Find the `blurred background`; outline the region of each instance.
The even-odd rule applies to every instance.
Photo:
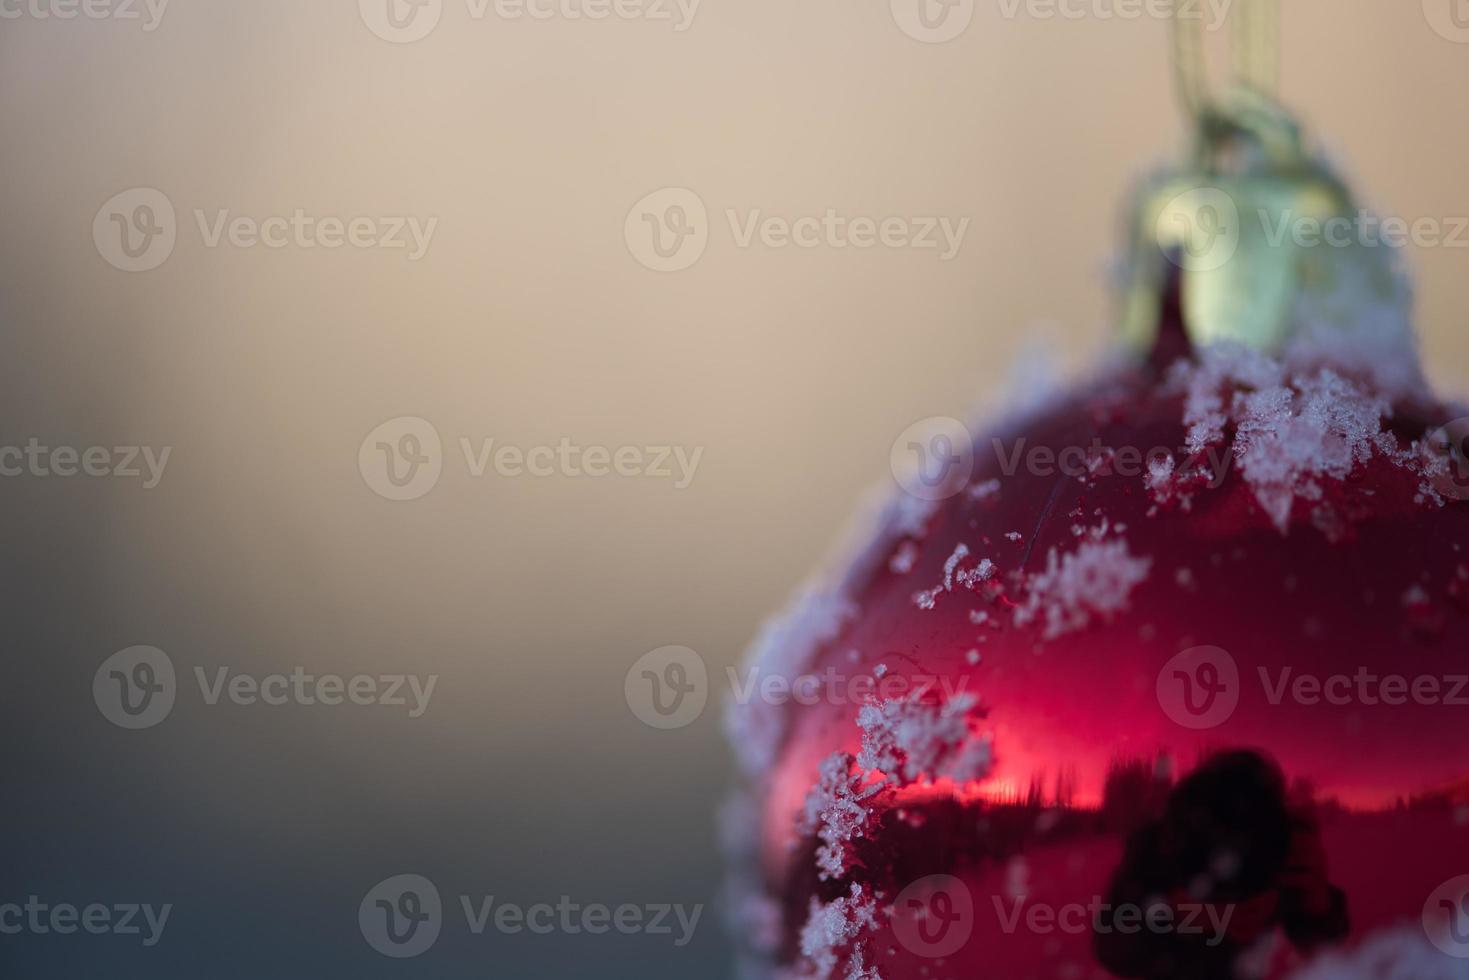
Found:
[[[9,977],[676,977],[729,976],[713,815],[732,777],[718,710],[746,641],[824,552],[862,489],[886,477],[889,444],[917,418],[961,414],[998,387],[1022,350],[1037,346],[1074,371],[1106,347],[1113,317],[1107,277],[1131,180],[1183,147],[1159,5],[1099,0],[892,1],[650,0],[312,0],[0,0],[0,319],[4,335],[0,446],[138,449],[142,476],[64,477],[28,464],[0,481],[0,543],[7,560],[0,902],[173,905],[157,944],[120,934],[0,933],[0,972]],[[1283,93],[1379,213],[1449,222],[1468,213],[1469,6],[1461,0],[1288,0],[1283,6]],[[471,933],[459,897],[499,902],[707,906],[686,945],[675,934]],[[1429,374],[1457,393],[1469,358],[1469,232],[1455,246],[1409,249]],[[195,677],[277,674],[438,677],[427,707],[209,702]],[[445,906],[438,942],[413,960],[381,956],[359,929],[358,907],[380,881],[411,872],[434,882]],[[672,730],[644,723],[623,682],[639,657],[672,643],[694,649],[709,667],[708,708]],[[173,710],[148,728],[115,725],[92,686],[105,659],[137,644],[164,650],[177,674]],[[847,223],[785,245],[780,224],[830,211]],[[865,248],[853,219],[891,219],[890,236]],[[594,448],[635,450],[600,478]],[[150,488],[143,446],[167,462]]]

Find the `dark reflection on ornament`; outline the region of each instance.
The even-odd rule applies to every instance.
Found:
[[[1112,910],[1095,935],[1094,947],[1099,961],[1118,977],[1160,980],[1233,977],[1240,952],[1278,926],[1301,951],[1312,951],[1324,942],[1342,939],[1349,929],[1346,895],[1328,881],[1327,858],[1311,799],[1288,799],[1284,777],[1276,765],[1256,752],[1240,751],[1213,756],[1186,778],[1170,793],[1160,818],[1148,821],[1130,835],[1123,861],[1112,881],[1104,907]],[[1115,920],[1115,909],[1126,906],[1145,909],[1160,901],[1174,910],[1176,922],[1201,903],[1226,911],[1228,925],[1223,936],[1183,930],[1123,930]]]

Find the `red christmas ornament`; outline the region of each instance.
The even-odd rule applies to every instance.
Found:
[[[1406,306],[1353,306],[1351,328],[1312,329],[1299,303],[1280,344],[1201,344],[1188,314],[1187,262],[1161,288],[1150,351],[973,440],[937,428],[904,445],[921,465],[833,577],[811,588],[758,639],[750,668],[791,683],[794,696],[732,706],[731,729],[750,787],[728,812],[736,922],[755,976],[959,980],[1463,978],[1469,975],[1469,515],[1454,411],[1429,396],[1406,338]]]

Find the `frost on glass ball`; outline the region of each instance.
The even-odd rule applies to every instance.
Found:
[[[1469,978],[1469,510],[1449,446],[1466,434],[1446,425],[1467,412],[1436,402],[1421,379],[1407,330],[1370,322],[1364,332],[1303,330],[1276,354],[1224,344],[1119,364],[945,453],[964,458],[968,476],[941,494],[898,492],[879,507],[838,562],[761,631],[748,666],[764,676],[814,677],[821,697],[731,704],[728,725],[745,784],[725,815],[733,923],[750,976],[963,980]]]

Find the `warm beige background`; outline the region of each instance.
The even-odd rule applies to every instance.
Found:
[[[885,0],[704,0],[689,31],[642,21],[474,21],[451,0],[435,33],[415,45],[390,45],[366,30],[353,0],[174,0],[157,32],[114,22],[0,20],[0,309],[5,331],[4,439],[172,444],[175,458],[161,488],[7,483],[10,557],[56,609],[15,608],[32,626],[25,657],[70,665],[39,698],[67,696],[112,649],[154,642],[185,662],[441,673],[441,701],[418,728],[378,730],[372,717],[300,715],[263,761],[262,730],[202,716],[197,730],[217,738],[203,754],[184,723],[152,745],[189,808],[207,822],[231,814],[306,853],[339,847],[385,874],[437,859],[526,896],[707,902],[718,877],[707,815],[729,777],[714,711],[675,734],[644,729],[623,704],[622,674],[645,650],[687,643],[720,672],[823,549],[861,488],[884,477],[890,441],[917,417],[962,413],[1033,342],[1076,367],[1106,342],[1110,309],[1103,279],[1127,181],[1182,142],[1159,22],[1004,18],[998,0],[978,0],[970,29],[949,44],[922,45],[898,31]],[[1469,46],[1435,34],[1417,0],[1287,0],[1284,94],[1342,160],[1372,207],[1406,217],[1469,215]],[[705,448],[696,483],[685,492],[648,480],[469,479],[454,455],[430,497],[393,505],[368,492],[356,470],[357,444],[374,425],[398,414],[428,417],[451,444],[460,434],[517,443],[674,443]],[[438,216],[428,257],[411,264],[399,253],[203,249],[188,211],[225,208],[262,217],[303,208],[315,214]],[[949,215],[973,221],[961,253],[736,248],[721,215],[726,207],[783,214]],[[90,240],[93,215],[111,194],[140,184],[165,191],[185,218],[177,251],[160,270],[131,276],[105,265]],[[635,262],[622,238],[627,209],[647,193],[669,185],[695,189],[717,220],[708,252],[688,271],[657,275]],[[1469,357],[1469,249],[1412,251],[1430,373],[1460,389]],[[689,975],[723,959],[712,922],[670,973]],[[587,947],[607,975],[657,975],[655,961]],[[439,855],[403,828],[436,819]],[[277,796],[309,800],[321,819],[300,821]],[[544,944],[520,952],[527,964],[556,952]]]

